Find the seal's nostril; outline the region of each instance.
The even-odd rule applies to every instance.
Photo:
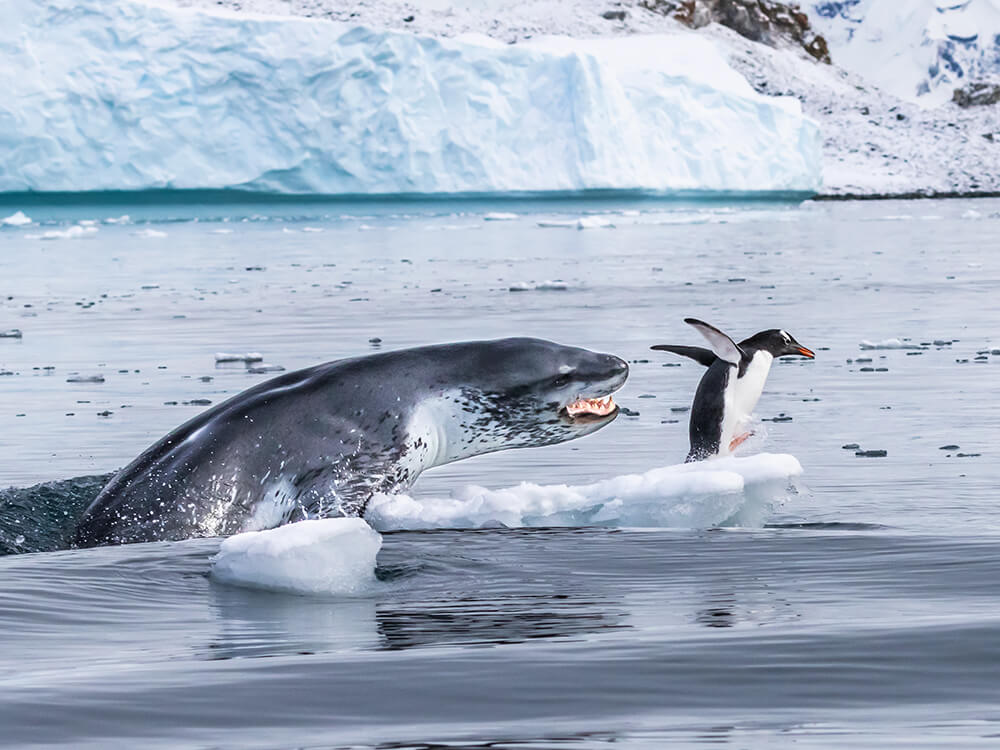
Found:
[[[629,368],[627,363],[620,358],[613,355],[607,355],[608,365],[614,374],[619,374],[628,372]]]

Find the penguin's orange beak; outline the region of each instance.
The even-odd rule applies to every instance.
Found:
[[[797,346],[797,353],[801,355],[810,359],[815,359],[815,354],[813,351],[801,346]]]

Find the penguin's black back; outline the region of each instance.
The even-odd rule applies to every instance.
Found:
[[[735,374],[735,367],[718,358],[707,370],[698,385],[692,406],[689,425],[690,451],[685,462],[702,460],[718,453],[722,435],[722,425],[724,414],[724,395],[730,377]]]

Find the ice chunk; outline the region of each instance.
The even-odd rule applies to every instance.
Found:
[[[75,373],[66,378],[66,383],[104,383],[105,380],[104,376],[99,374],[95,375],[84,375]]]
[[[155,238],[164,238],[169,235],[165,232],[150,228],[146,228],[134,232],[133,235],[138,237]]]
[[[863,340],[859,345],[861,350],[917,350],[926,348],[912,342],[902,341],[896,337],[877,342],[867,340]]]
[[[246,362],[244,363],[261,362],[264,356],[258,352],[236,353],[219,352],[215,354],[215,363],[238,362]]]
[[[516,213],[497,212],[492,212],[485,214],[484,219],[487,221],[506,221],[515,220],[519,217]]]
[[[246,587],[305,594],[357,595],[370,590],[377,584],[374,573],[377,555],[382,543],[382,537],[360,518],[331,518],[298,522],[270,530],[241,533],[223,541],[218,553],[212,558],[211,577],[218,581]]]
[[[535,526],[614,526],[703,528],[726,524],[759,526],[774,505],[786,498],[792,479],[803,471],[795,456],[783,454],[760,454],[746,457],[731,457],[657,468],[642,474],[621,476],[582,486],[522,484],[497,491],[471,485],[449,498],[416,498],[405,495],[376,495],[369,504],[366,518],[378,530],[445,528],[474,528],[497,522],[512,527]]]
[[[0,92],[0,191],[80,191],[204,188],[328,194],[438,194],[639,190],[667,193],[787,191],[816,192],[821,182],[821,137],[794,97],[762,96],[728,65],[723,52],[701,34],[640,35],[610,39],[547,38],[507,45],[477,37],[454,39],[312,19],[187,9],[130,0],[23,0],[5,3],[0,32]]]
[[[13,214],[2,219],[0,219],[0,225],[5,226],[13,226],[18,227],[27,225],[32,223],[32,220],[20,210]]]

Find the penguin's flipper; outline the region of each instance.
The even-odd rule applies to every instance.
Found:
[[[702,334],[711,345],[713,351],[719,358],[734,365],[739,365],[743,357],[743,352],[738,345],[727,335],[713,326],[702,321],[692,318],[685,318],[684,322],[692,326]]]
[[[656,345],[649,347],[653,350],[660,350],[669,352],[692,359],[706,367],[711,366],[718,358],[715,353],[708,349],[697,347],[673,345]]]

